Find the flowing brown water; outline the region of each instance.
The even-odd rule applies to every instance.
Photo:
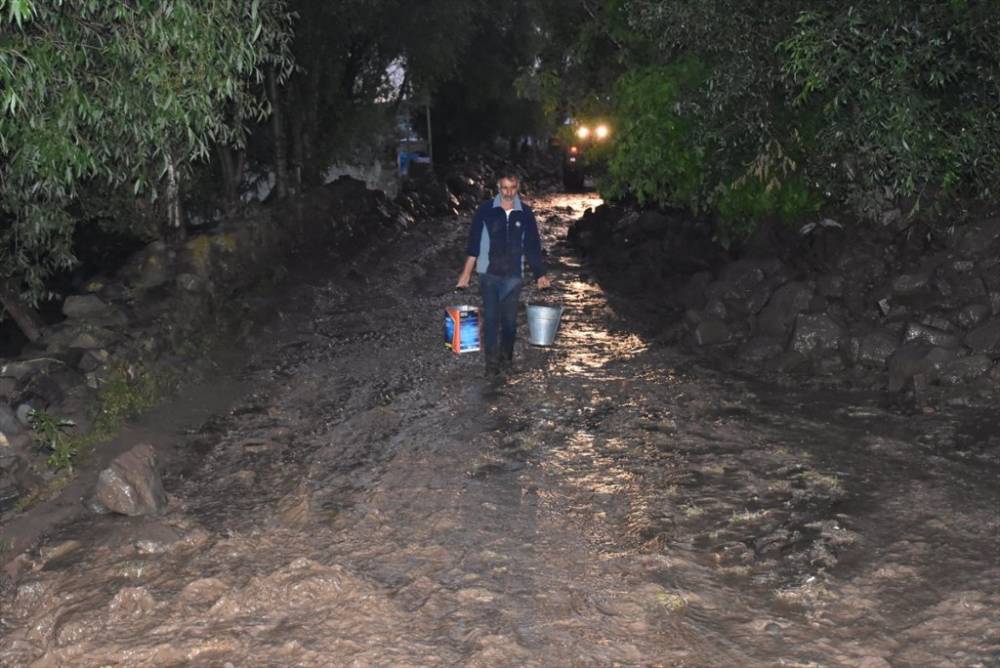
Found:
[[[254,337],[254,355],[238,375],[247,393],[194,429],[167,435],[199,462],[169,476],[170,509],[162,518],[81,517],[53,530],[23,559],[0,609],[0,665],[20,666],[996,666],[1000,660],[1000,581],[997,417],[970,412],[912,416],[883,405],[880,397],[793,390],[721,374],[658,342],[657,323],[626,297],[607,295],[563,242],[566,226],[596,200],[562,195],[536,201],[566,313],[554,348],[517,347],[517,372],[499,388],[484,383],[476,355],[454,356],[443,348],[439,323],[461,260],[463,221],[436,221],[435,238],[415,231],[383,258],[358,258],[355,270],[368,269],[365,281],[348,280],[352,266],[302,289],[286,316]]]

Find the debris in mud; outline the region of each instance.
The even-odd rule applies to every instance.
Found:
[[[140,444],[116,458],[108,468],[101,472],[93,496],[94,500],[108,511],[131,516],[160,513],[166,508],[167,499],[156,463],[156,453],[152,446],[147,444]]]

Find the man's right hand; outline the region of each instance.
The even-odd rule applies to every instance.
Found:
[[[471,277],[470,275],[462,274],[459,278],[456,285],[456,289],[463,289],[468,288],[470,283]]]

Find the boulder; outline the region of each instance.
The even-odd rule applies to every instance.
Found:
[[[857,361],[864,366],[881,369],[885,368],[887,360],[893,355],[899,346],[899,336],[888,330],[878,330],[867,334],[860,339]]]
[[[967,305],[959,310],[955,317],[958,325],[965,329],[971,329],[979,325],[991,315],[991,310],[990,306],[984,303],[974,303]]]
[[[128,319],[124,312],[117,307],[107,303],[94,294],[86,294],[82,295],[69,295],[63,303],[63,313],[68,318],[82,320],[94,325],[122,326],[128,323]]]
[[[739,283],[720,280],[708,286],[705,292],[706,298],[710,301],[714,298],[722,301],[727,306],[727,311],[734,315],[740,315],[744,316],[756,314],[761,310],[770,298],[770,290],[765,285],[748,281]]]
[[[997,352],[1000,341],[1000,319],[996,318],[990,320],[969,332],[965,338],[965,344],[975,352],[992,353]]]
[[[791,349],[807,357],[814,358],[822,357],[837,351],[844,336],[844,331],[841,326],[826,314],[799,314],[796,319],[791,342]]]
[[[690,309],[701,309],[706,302],[705,290],[711,282],[712,278],[711,273],[706,271],[702,271],[693,275],[681,289],[677,293],[676,297],[678,302],[683,306]]]
[[[115,459],[109,467],[100,473],[94,497],[100,505],[112,512],[131,516],[160,513],[166,508],[167,500],[156,464],[156,456],[153,447],[147,444],[140,444]]]
[[[904,333],[903,338],[904,343],[917,342],[922,342],[934,346],[953,349],[961,347],[961,342],[960,337],[937,328],[917,323],[910,323]]]
[[[956,385],[969,382],[987,373],[993,366],[993,361],[991,357],[979,354],[956,359],[946,363],[941,368],[939,375],[940,383],[951,385]]]
[[[809,307],[813,296],[812,288],[802,282],[791,282],[776,289],[757,319],[758,330],[764,335],[776,337],[786,337],[791,330],[799,313],[806,311]]]
[[[845,280],[843,276],[838,274],[825,274],[817,278],[817,290],[822,296],[830,298],[841,298],[844,293]]]
[[[0,404],[0,435],[10,438],[24,431],[24,427],[18,419],[14,410],[6,404]]]
[[[755,285],[761,283],[765,277],[764,265],[761,261],[745,259],[728,264],[720,273],[720,281],[741,285]]]
[[[728,311],[724,302],[717,298],[711,298],[706,304],[703,310],[705,317],[714,318],[721,321],[725,321],[728,316]]]
[[[86,319],[93,316],[102,314],[107,310],[109,305],[101,299],[96,294],[86,294],[82,295],[71,295],[66,298],[63,304],[62,311],[67,318],[75,318]]]
[[[951,349],[933,347],[923,343],[910,343],[902,346],[893,354],[888,363],[889,371],[889,392],[897,392],[903,389],[912,382],[914,376],[921,375],[928,381],[934,381],[940,376],[941,368],[958,357],[958,352]]]
[[[926,291],[930,283],[931,275],[931,271],[921,271],[921,272],[910,274],[903,274],[895,278],[892,283],[892,289],[894,295],[901,296],[907,296]]]
[[[694,339],[698,346],[702,346],[717,345],[729,342],[732,338],[732,333],[725,323],[720,320],[712,318],[706,318],[697,324],[694,330]]]
[[[992,244],[1000,235],[1000,218],[987,220],[964,226],[957,234],[955,248],[961,255],[972,256],[986,254]]]

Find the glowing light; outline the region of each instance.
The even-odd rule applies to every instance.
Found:
[[[586,139],[590,134],[590,129],[586,126],[580,126],[576,132],[577,136],[581,139]]]
[[[601,124],[596,127],[595,132],[596,137],[600,140],[607,138],[610,132],[610,131],[607,125]]]

